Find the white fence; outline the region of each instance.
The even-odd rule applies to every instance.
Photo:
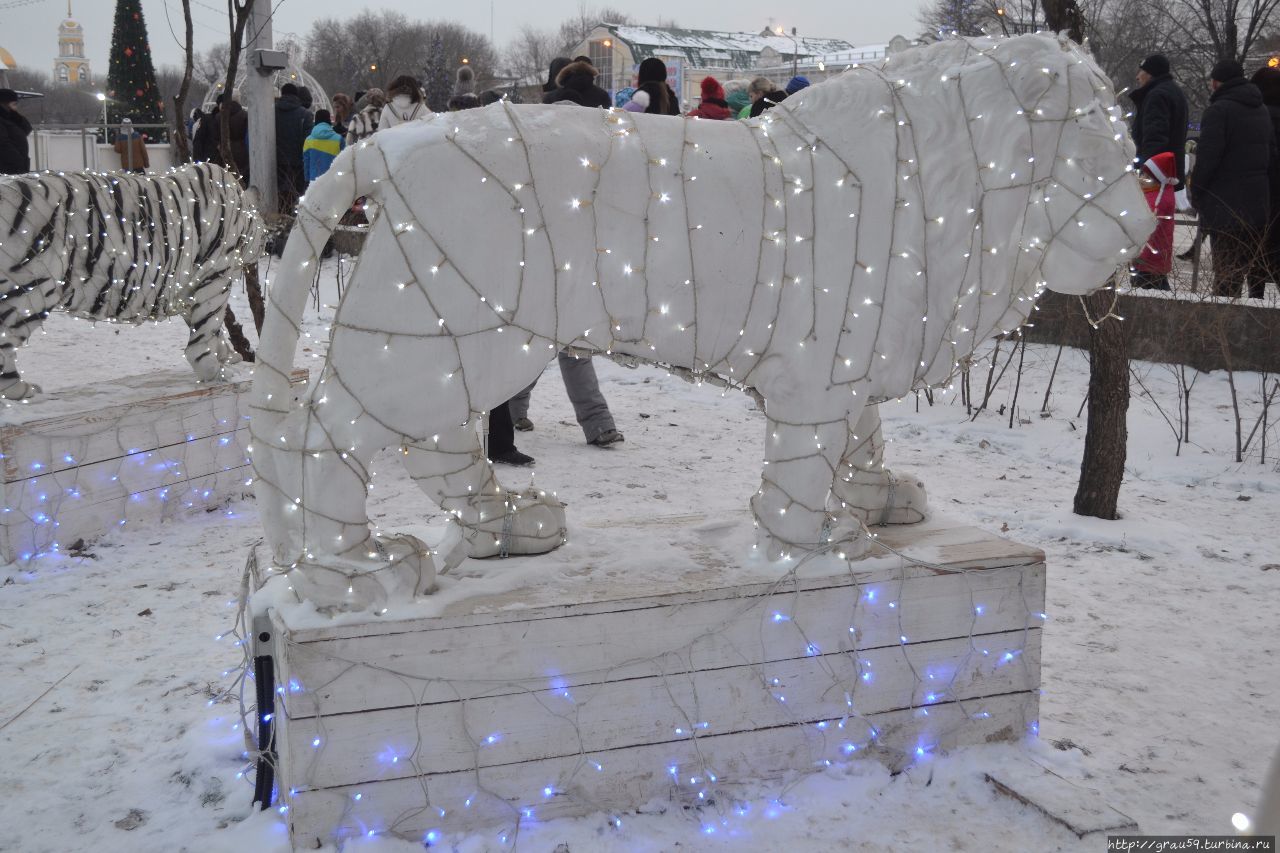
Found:
[[[31,138],[32,170],[73,171],[113,171],[125,168],[111,144],[102,142],[101,125],[75,128],[36,129]],[[148,143],[146,147],[150,163],[149,172],[163,172],[175,163],[169,143]],[[144,133],[153,133],[161,127],[141,126],[137,128]],[[118,126],[112,126],[113,132]]]

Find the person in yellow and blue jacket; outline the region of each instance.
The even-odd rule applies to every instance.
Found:
[[[308,184],[326,171],[344,146],[344,138],[333,129],[330,112],[322,109],[315,112],[315,123],[303,146],[304,176]]]

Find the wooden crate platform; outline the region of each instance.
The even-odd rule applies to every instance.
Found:
[[[936,525],[881,529],[881,539],[898,554],[787,576],[774,583],[740,582],[742,574],[713,559],[694,577],[671,578],[672,592],[622,580],[582,595],[537,588],[458,600],[437,616],[295,629],[273,608],[269,640],[256,652],[274,656],[281,703],[276,714],[279,788],[297,850],[372,831],[421,840],[429,833],[515,827],[518,822],[601,811],[623,814],[656,799],[691,806],[731,796],[739,783],[789,779],[833,761],[871,755],[897,769],[929,753],[962,745],[1020,738],[1036,726],[1045,581],[1043,552],[971,528]]]
[[[249,436],[243,399],[250,386],[249,371],[241,367],[239,381],[197,386],[189,371],[165,371],[59,391],[30,404],[11,405],[0,412],[0,452],[3,456],[3,489],[0,501],[0,562],[27,561],[43,553],[66,550],[78,540],[89,541],[121,526],[218,506],[228,498],[247,494],[251,471],[246,454]],[[294,381],[305,381],[306,371],[299,371]]]

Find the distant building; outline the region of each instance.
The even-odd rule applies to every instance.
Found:
[[[16,62],[10,53],[2,47],[0,47],[0,88],[9,88],[7,72],[12,69],[16,68]]]
[[[72,18],[71,2],[68,0],[67,17],[59,26],[58,35],[59,52],[54,62],[54,79],[56,83],[66,83],[75,84],[92,82],[90,65],[84,51],[84,36],[83,27]]]
[[[766,76],[781,87],[795,73],[806,75],[814,83],[857,63],[883,60],[888,54],[911,44],[900,36],[888,44],[860,48],[845,40],[785,34],[766,29],[758,33],[741,33],[600,23],[568,55],[586,55],[601,74],[596,83],[611,92],[632,85],[632,78],[640,62],[652,56],[665,60],[668,67],[668,82],[681,98],[684,109],[695,105],[699,97],[701,79],[709,74],[720,80]]]

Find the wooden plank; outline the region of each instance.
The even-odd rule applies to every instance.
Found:
[[[441,630],[538,618],[558,618],[569,613],[583,614],[676,605],[716,598],[743,598],[767,594],[778,586],[777,578],[762,579],[754,583],[744,583],[741,568],[681,577],[678,592],[654,588],[652,579],[638,581],[626,575],[611,579],[608,585],[584,585],[569,592],[562,589],[524,589],[514,592],[473,596],[450,606],[443,614],[420,618],[398,619],[372,619],[362,622],[290,629],[295,642],[366,637],[427,630]],[[949,570],[983,570],[1044,563],[1044,552],[970,526],[932,526],[928,523],[876,528],[880,542],[913,560],[947,566]],[[907,565],[904,575],[903,560],[895,556],[880,556],[837,566],[834,559],[816,570],[799,569],[793,584],[789,580],[785,592],[896,581],[903,577],[930,576],[938,572],[926,565]],[[707,520],[701,516],[658,517],[643,522],[657,526],[669,523],[691,524]]]
[[[106,383],[67,389],[29,406],[6,409],[0,429],[0,451],[4,458],[4,480],[11,482],[128,455],[136,450],[149,450],[246,427],[248,411],[242,412],[239,399],[250,390],[250,380],[194,386],[189,372],[165,371]],[[305,383],[308,372],[302,368],[291,375],[295,385]]]
[[[56,524],[16,523],[0,523],[0,559],[24,561],[50,549],[55,544],[64,549],[78,539],[92,540],[111,530],[175,518],[221,504],[227,499],[251,496],[252,488],[243,484],[252,476],[252,467],[247,465],[187,480],[178,486],[162,486],[130,496],[90,503],[81,502],[61,508],[56,517]]]
[[[79,502],[97,503],[159,488],[178,486],[187,481],[249,464],[246,448],[251,439],[247,428],[232,432],[216,433],[190,440],[139,451],[133,454],[81,465],[7,484],[5,490],[6,506],[11,510],[10,515],[34,516],[37,512],[56,517],[60,507]]]
[[[780,795],[784,777],[821,766],[826,761],[847,760],[844,734],[807,726],[790,726],[743,733],[705,736],[698,739],[606,750],[585,755],[320,790],[303,790],[298,785],[306,770],[288,773],[282,786],[295,849],[309,849],[372,830],[421,841],[426,831],[467,832],[491,828],[512,829],[520,820],[539,820],[604,811],[626,812],[654,799],[691,807],[715,799],[717,806],[706,814],[733,818],[729,800],[748,782],[757,798],[762,787],[776,784]],[[917,745],[931,754],[969,744],[1020,739],[1039,712],[1036,692],[997,696],[979,703],[947,703],[930,709],[928,717],[905,709],[872,716],[883,746],[853,752],[901,765],[902,750],[911,754]],[[708,771],[718,779],[710,783]]]
[[[55,546],[96,537],[125,523],[175,517],[187,509],[215,505],[229,497],[246,494],[243,484],[251,475],[245,450],[250,439],[240,400],[250,381],[194,386],[190,374],[178,370],[161,372],[59,391],[32,405],[6,409],[0,439],[6,481],[0,487],[0,554],[1,560],[28,559]],[[294,384],[306,382],[307,370],[294,370]]]
[[[1052,820],[1061,824],[1081,838],[1093,833],[1128,834],[1138,833],[1138,826],[1135,820],[1111,807],[1103,796],[1094,790],[1076,785],[1031,760],[1027,759],[1020,763],[1003,763],[999,770],[986,773],[986,778],[999,792],[1039,811]]]
[[[5,455],[5,478],[7,482],[126,455],[133,450],[180,443],[190,436],[200,437],[216,432],[227,432],[246,425],[238,410],[237,396],[248,390],[249,382],[205,386],[169,396],[139,399],[99,409],[8,424],[0,428],[0,449]],[[30,411],[36,413],[41,409],[38,403]]]
[[[239,415],[236,396],[211,398],[199,405],[154,408],[140,406],[131,410],[127,418],[134,423],[104,420],[92,423],[60,424],[56,429],[40,433],[26,432],[10,433],[6,446],[5,480],[9,484],[98,462],[114,460],[161,447],[172,446],[211,435],[228,434],[247,427],[247,418]],[[142,420],[145,415],[153,416],[151,420]]]
[[[858,654],[824,654],[657,677],[625,679],[572,690],[559,686],[513,695],[506,685],[495,685],[497,696],[384,710],[287,720],[284,731],[292,755],[307,757],[307,787],[324,787],[517,763],[608,749],[798,724],[816,724],[865,734],[861,718],[899,709],[929,708],[942,702],[1028,691],[1039,687],[1040,630],[1010,632],[981,638],[993,651],[985,656],[966,638],[870,650]]]
[[[565,687],[742,664],[744,649],[771,661],[803,655],[811,643],[823,652],[900,646],[904,636],[912,643],[987,635],[1039,626],[1044,602],[1045,565],[1037,565],[948,574],[920,573],[917,566],[898,569],[908,579],[857,587],[849,577],[826,579],[827,586],[792,592],[788,589],[745,587],[738,597],[726,597],[732,590],[718,590],[706,601],[678,595],[679,606],[635,608],[632,602],[619,602],[612,612],[574,614],[571,608],[558,609],[563,618],[545,618],[540,611],[523,611],[506,621],[483,625],[301,643],[289,634],[288,656],[292,673],[306,692],[289,698],[288,711],[294,717],[313,716],[317,705],[327,714],[411,705],[423,701],[442,701],[491,693],[494,684],[511,682],[513,691],[544,689],[551,674],[563,678]]]

